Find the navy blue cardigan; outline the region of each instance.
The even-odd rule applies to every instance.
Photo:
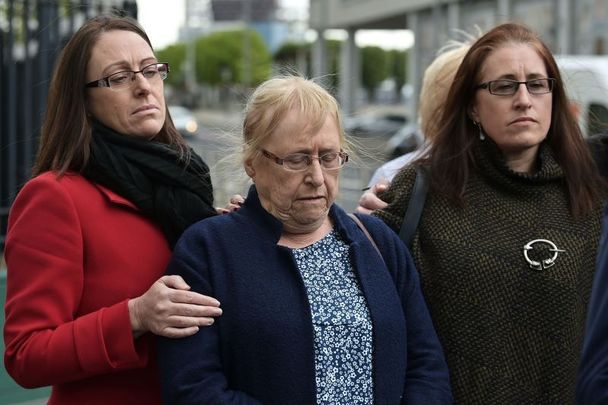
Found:
[[[582,405],[604,405],[608,403],[608,205],[604,212],[603,223],[596,268],[590,301],[588,306],[586,330],[579,370],[576,393],[577,402]]]
[[[290,249],[277,245],[283,225],[262,208],[253,186],[243,207],[237,213],[209,218],[190,227],[176,245],[167,273],[181,275],[193,290],[218,298],[224,313],[211,327],[205,327],[193,336],[180,339],[159,338],[158,345],[163,398],[166,403],[177,404],[315,404],[316,398],[313,325],[306,291]],[[374,403],[379,404],[448,404],[452,401],[446,362],[420,289],[418,277],[412,259],[397,235],[379,220],[370,216],[360,216],[381,250],[383,259],[377,253],[370,242],[346,213],[334,204],[329,213],[335,228],[350,247],[351,262],[367,301],[373,325],[373,371]]]

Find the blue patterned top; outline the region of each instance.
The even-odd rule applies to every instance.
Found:
[[[319,241],[305,248],[293,249],[294,256],[305,285],[311,309],[314,334],[316,384],[318,404],[373,404],[372,359],[372,324],[366,301],[349,260],[349,247],[333,229],[329,234]]]

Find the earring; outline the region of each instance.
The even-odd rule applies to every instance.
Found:
[[[474,123],[477,127],[479,132],[479,139],[482,141],[486,140],[485,139],[485,135],[481,126],[480,122],[474,121]]]

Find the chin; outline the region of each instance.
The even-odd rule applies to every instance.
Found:
[[[328,213],[328,210],[315,210],[314,212],[310,211],[306,212],[301,212],[293,216],[298,220],[296,221],[302,224],[311,224],[323,221],[326,217]]]
[[[513,134],[506,138],[501,139],[502,142],[496,142],[498,146],[502,149],[511,150],[511,151],[522,150],[532,147],[537,146],[547,137],[539,135],[526,133],[528,134]]]
[[[145,123],[145,124],[137,127],[134,131],[134,135],[137,136],[151,139],[158,135],[162,128],[162,123]]]

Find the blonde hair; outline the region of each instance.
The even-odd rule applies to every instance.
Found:
[[[246,106],[243,128],[244,149],[242,153],[243,162],[253,158],[259,151],[259,147],[271,136],[278,126],[293,109],[297,110],[299,117],[295,130],[312,134],[316,133],[323,125],[328,116],[334,118],[338,126],[341,146],[345,147],[346,143],[339,106],[335,98],[325,89],[313,80],[295,75],[286,75],[269,79],[258,86],[251,96]]]
[[[453,41],[439,50],[438,55],[427,68],[424,73],[420,94],[420,100],[418,118],[419,124],[423,134],[428,140],[432,140],[439,128],[438,128],[443,112],[448,93],[457,71],[463,59],[470,47],[470,42],[461,42]]]

